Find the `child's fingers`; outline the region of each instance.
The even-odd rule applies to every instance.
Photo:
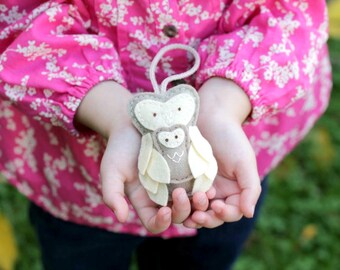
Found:
[[[231,180],[222,176],[218,175],[217,175],[214,183],[215,191],[215,195],[214,197],[221,199],[223,199],[234,194],[239,194],[241,191],[240,187],[237,181],[235,180]]]
[[[214,228],[219,226],[226,222],[232,222],[239,221],[242,217],[242,213],[240,213],[239,208],[235,206],[227,205],[223,205],[225,206],[221,207],[221,212],[217,215],[215,211],[211,209],[205,212],[199,211],[195,211],[197,212],[193,213],[191,219],[192,219],[191,223],[193,224],[197,223],[196,227]]]
[[[196,192],[194,195],[193,193],[192,202],[194,210],[202,211],[206,211],[208,209],[209,205],[209,199],[207,194],[203,192]]]
[[[191,221],[186,224],[193,225],[209,228],[214,228],[221,225],[225,222],[233,222],[237,221],[241,219],[243,215],[239,207],[239,199],[240,199],[239,195],[235,195],[227,198],[226,201],[220,200],[215,200],[210,204],[211,209],[207,211],[195,211],[191,217]]]
[[[206,193],[207,197],[209,200],[213,199],[216,195],[216,190],[214,186],[212,186]]]
[[[217,217],[225,222],[234,222],[239,220],[242,218],[243,214],[240,209],[239,205],[240,201],[240,196],[237,194],[227,198],[225,201],[221,200],[216,200],[211,203],[211,208],[215,213],[216,217]]]
[[[106,205],[114,212],[117,218],[120,222],[125,222],[127,219],[129,210],[128,205],[125,198],[124,189],[124,181],[118,179],[120,178],[112,176],[111,177],[107,176],[103,176],[102,179],[102,190],[103,200]]]
[[[261,192],[261,182],[255,165],[251,166],[249,163],[239,170],[238,169],[237,175],[238,183],[241,189],[240,208],[244,215],[249,218],[253,217],[256,204],[260,196]],[[255,164],[257,163],[252,163]]]
[[[143,187],[137,181],[132,184],[130,183],[126,188],[127,195],[140,220],[144,226],[149,232],[154,233],[159,233],[165,230],[170,226],[171,222],[171,216],[172,212],[169,207],[163,207],[159,208],[155,203],[150,200],[147,193]]]
[[[193,222],[197,224],[197,226],[208,228],[214,228],[219,226],[223,224],[224,222],[223,220],[216,216],[214,211],[213,210],[209,210],[204,212],[202,211],[197,211],[192,214],[191,218]]]
[[[171,222],[171,209],[168,207],[163,207],[158,210],[157,214],[150,219],[149,219],[147,223],[145,223],[145,227],[151,232],[156,234],[164,231],[170,226]],[[144,218],[145,217],[141,217],[142,222]]]
[[[242,212],[243,212],[246,217],[251,218],[254,216],[255,207],[260,195],[261,191],[261,186],[259,185],[260,186],[256,186],[243,189],[241,195],[240,207]]]
[[[191,210],[191,206],[190,201],[187,195],[185,190],[182,188],[177,188],[173,191],[172,196],[173,201],[172,208],[172,222],[175,223],[182,223],[190,214]]]
[[[150,206],[138,207],[134,205],[134,203],[132,203],[134,206],[137,213],[141,221],[146,229],[150,232],[156,234],[164,231],[170,226],[171,222],[171,214],[172,216],[171,209],[168,207],[163,207],[159,208],[159,209],[154,206]]]
[[[193,221],[191,217],[190,217],[184,221],[183,224],[185,227],[189,228],[196,229],[200,227],[201,227],[201,226],[197,224],[197,223]]]

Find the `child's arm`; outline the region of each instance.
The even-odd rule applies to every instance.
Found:
[[[259,177],[256,172],[255,156],[241,127],[241,123],[244,119],[237,116],[232,109],[239,108],[245,108],[241,115],[250,113],[250,108],[243,101],[248,101],[252,108],[250,118],[260,121],[264,118],[283,111],[303,97],[309,95],[308,91],[314,88],[316,68],[324,52],[327,39],[327,13],[325,1],[306,1],[300,5],[294,1],[267,1],[263,3],[253,3],[249,9],[250,1],[231,1],[224,10],[218,25],[218,29],[214,35],[207,36],[197,47],[201,58],[201,65],[196,74],[195,86],[198,90],[203,85],[200,91],[202,106],[199,123],[203,135],[211,142],[220,167],[219,176],[214,183],[219,197],[228,198],[224,207],[222,201],[211,202],[211,210],[205,213],[199,211],[194,213],[186,222],[186,226],[199,226],[214,227],[223,222],[235,220],[243,215],[248,216],[252,215],[251,205],[255,204],[260,192]],[[222,192],[229,184],[228,190],[235,195],[228,197],[228,192]],[[212,77],[226,78],[224,83],[218,81]],[[227,81],[227,79],[233,80],[236,84]],[[239,92],[237,98],[233,95]],[[215,214],[221,210],[222,214]]]
[[[242,89],[233,82],[229,80],[215,77],[210,79],[203,84],[199,91],[201,103],[200,113],[198,121],[198,125],[202,133],[212,146],[214,154],[218,162],[219,170],[214,185],[217,193],[215,199],[211,201],[210,210],[206,211],[195,211],[190,218],[185,221],[185,225],[191,227],[202,226],[212,228],[220,225],[224,222],[231,222],[239,220],[243,215],[249,218],[253,216],[255,206],[259,197],[261,190],[260,180],[258,175],[255,154],[242,128],[242,124],[251,111],[251,107],[249,99]]]
[[[286,111],[288,107],[305,97],[310,90],[314,88],[316,67],[320,64],[320,56],[324,54],[328,28],[327,6],[325,1],[313,1],[309,0],[299,4],[299,1],[289,1],[280,0],[276,1],[264,1],[264,3],[248,1],[231,1],[224,11],[216,34],[209,36],[199,44],[198,49],[201,59],[201,64],[196,76],[196,88],[198,89],[202,83],[212,77],[221,77],[230,79],[242,88],[249,98],[252,105],[251,119],[259,120],[279,112]]]
[[[86,22],[91,20],[85,12],[81,14],[81,8],[69,2],[63,1],[57,2],[42,0],[8,0],[0,7],[0,17],[12,19],[0,20],[0,95],[3,99],[12,101],[15,106],[25,113],[29,117],[56,126],[61,127],[73,134],[79,133],[73,125],[74,116],[77,106],[90,89],[101,81],[112,80],[125,85],[119,56],[112,41],[106,37],[92,33]]]
[[[156,233],[163,231],[168,228],[171,223],[181,223],[188,217],[191,211],[191,204],[183,188],[175,190],[173,194],[173,206],[160,208],[150,200],[146,192],[138,179],[137,162],[138,155],[140,148],[140,135],[137,130],[133,127],[127,110],[129,101],[132,96],[130,92],[120,85],[112,81],[108,81],[99,84],[92,89],[85,97],[82,101],[76,113],[76,121],[94,130],[109,140],[101,163],[101,172],[102,190],[104,201],[115,213],[119,221],[124,222],[128,219],[129,210],[126,198],[131,202],[144,226],[151,232]],[[205,202],[203,208],[198,202],[195,209],[206,209],[208,200],[200,193],[200,197]],[[201,201],[198,197],[196,201]]]

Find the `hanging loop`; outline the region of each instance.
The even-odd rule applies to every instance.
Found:
[[[156,94],[164,93],[166,92],[169,82],[185,78],[190,76],[195,73],[198,69],[200,64],[200,58],[198,53],[194,48],[187,45],[181,44],[171,44],[166,46],[159,50],[159,51],[154,58],[150,66],[150,68],[149,73],[151,82],[154,90]],[[185,72],[178,74],[173,75],[168,77],[162,81],[161,85],[159,86],[157,82],[155,73],[157,65],[162,57],[165,53],[171,50],[175,50],[176,49],[180,49],[185,50],[189,52],[194,55],[195,62],[192,68]]]

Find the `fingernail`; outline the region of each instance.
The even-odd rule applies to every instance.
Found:
[[[203,224],[205,220],[206,219],[202,216],[199,216],[197,219],[198,226],[200,226],[200,224]]]
[[[199,200],[199,204],[200,206],[204,206],[206,203],[206,199],[204,197]]]
[[[179,202],[181,203],[185,203],[186,201],[187,196],[183,191],[179,196]]]
[[[164,215],[164,221],[167,221],[171,219],[171,212],[168,212],[168,213]]]

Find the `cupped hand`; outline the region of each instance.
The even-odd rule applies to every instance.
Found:
[[[249,141],[242,128],[242,124],[244,120],[250,112],[250,105],[243,91],[236,85],[232,82],[224,79],[217,78],[203,86],[199,92],[201,99],[201,113],[199,117],[198,126],[203,136],[210,142],[216,159],[218,163],[218,174],[214,182],[214,186],[216,193],[214,199],[210,200],[210,205],[207,211],[194,211],[190,217],[183,224],[188,227],[206,227],[211,228],[216,227],[226,222],[231,222],[239,220],[244,216],[248,218],[252,217],[254,213],[254,209],[261,192],[261,187],[257,167],[255,154]]]
[[[236,221],[244,216],[250,218],[253,216],[255,206],[261,191],[260,181],[257,170],[255,155],[249,142],[241,127],[235,124],[228,123],[222,123],[215,122],[209,125],[209,129],[201,132],[210,142],[219,167],[218,174],[214,182],[216,193],[215,198],[210,201],[210,208],[206,211],[195,211],[190,218],[186,220],[185,224],[189,227],[206,227],[211,228],[216,227],[226,222],[231,222]]]
[[[127,222],[129,213],[129,201],[135,210],[142,223],[148,231],[155,233],[159,233],[165,230],[173,223],[181,223],[191,214],[191,205],[188,197],[183,189],[176,189],[172,195],[172,204],[168,207],[160,207],[151,201],[139,180],[138,175],[137,162],[140,148],[141,136],[133,126],[127,110],[132,94],[122,86],[114,82],[106,81],[95,86],[83,99],[77,111],[76,120],[77,124],[84,125],[92,129],[100,134],[107,139],[107,145],[101,162],[100,171],[103,199],[107,206],[113,210],[117,218],[121,222]]]
[[[107,206],[111,208],[120,222],[126,222],[130,211],[127,200],[128,199],[135,209],[145,227],[150,231],[156,233],[165,230],[171,224],[171,210],[167,207],[158,208],[148,197],[138,178],[137,165],[137,160],[140,144],[140,136],[136,130],[131,126],[126,126],[118,129],[110,135],[107,144],[101,163],[101,167],[100,171],[101,175],[103,199]]]
[[[117,218],[120,222],[124,222],[128,219],[129,209],[127,199],[136,211],[141,221],[147,230],[153,233],[159,233],[167,229],[173,223],[182,223],[191,214],[191,206],[190,201],[184,189],[180,188],[174,190],[172,196],[172,201],[171,206],[160,207],[150,200],[144,188],[141,184],[138,178],[137,159],[139,153],[140,141],[140,135],[133,126],[127,126],[118,130],[110,135],[104,155],[101,162],[101,168],[102,190],[104,202],[113,210]]]

